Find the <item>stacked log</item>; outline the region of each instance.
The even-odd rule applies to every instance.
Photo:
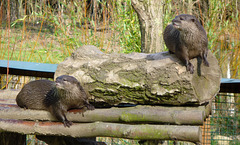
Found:
[[[13,104],[0,104],[0,131],[13,132],[23,134],[32,134],[64,136],[79,137],[94,137],[98,136],[107,137],[113,137],[143,140],[178,140],[194,142],[201,142],[201,130],[199,126],[202,125],[204,120],[209,113],[210,106],[188,107],[173,107],[151,106],[139,106],[123,108],[96,109],[92,111],[86,111],[82,117],[82,110],[78,109],[70,110],[66,115],[68,119],[75,123],[69,128],[64,127],[62,123],[58,122],[49,112],[41,110],[37,110],[23,109]]]

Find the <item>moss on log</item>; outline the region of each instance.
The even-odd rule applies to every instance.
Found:
[[[221,72],[217,60],[209,50],[208,59],[211,67],[202,66],[198,67],[197,59],[192,59],[191,63],[197,68],[193,75],[187,72],[185,66],[178,60],[174,54],[169,54],[168,52],[164,52],[153,54],[138,53],[128,54],[106,54],[102,52],[95,46],[82,46],[75,51],[71,56],[61,63],[59,64],[55,74],[55,78],[64,74],[71,75],[77,78],[84,86],[89,93],[93,96],[91,101],[100,102],[106,102],[110,105],[115,105],[123,103],[162,105],[160,104],[177,105],[183,105],[190,104],[199,105],[209,101],[218,93],[220,86]]]

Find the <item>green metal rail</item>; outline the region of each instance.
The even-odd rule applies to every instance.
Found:
[[[7,68],[9,68],[9,74],[16,75],[31,76],[40,77],[49,78],[53,78],[54,76],[54,74],[57,68],[58,64],[54,64],[38,63],[31,62],[15,61],[0,60],[0,73],[2,74],[6,74],[7,72]],[[9,66],[8,64],[9,61]]]

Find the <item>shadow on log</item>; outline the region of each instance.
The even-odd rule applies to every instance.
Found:
[[[55,78],[65,74],[74,76],[81,82],[89,93],[93,96],[91,100],[97,103],[107,102],[107,105],[117,105],[123,103],[160,105],[164,104],[171,105],[200,105],[210,100],[218,93],[220,86],[221,72],[217,60],[209,50],[208,59],[210,67],[201,66],[201,76],[197,75],[197,70],[193,75],[186,71],[186,68],[176,56],[167,52],[163,52],[154,54],[137,53],[129,54],[106,54],[102,52],[95,46],[82,46],[75,51],[72,55],[63,62],[59,64],[55,74]],[[191,63],[197,68],[197,59],[191,59]]]
[[[75,138],[63,136],[51,136],[37,135],[36,137],[40,140],[41,140],[48,144],[49,145],[107,145],[106,143],[102,142],[98,142],[97,143],[96,138]]]
[[[12,132],[1,132],[0,130],[0,145],[25,145],[26,143],[26,135],[21,134]]]

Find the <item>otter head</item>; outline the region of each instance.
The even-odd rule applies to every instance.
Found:
[[[70,92],[75,90],[79,90],[80,88],[80,83],[75,77],[66,75],[62,75],[62,76],[57,77],[55,82],[56,86],[56,87],[60,92],[60,90],[63,91],[68,91]]]
[[[182,31],[189,31],[198,29],[198,25],[200,24],[196,17],[192,15],[186,14],[181,14],[177,16],[172,20],[172,24],[177,30]]]

